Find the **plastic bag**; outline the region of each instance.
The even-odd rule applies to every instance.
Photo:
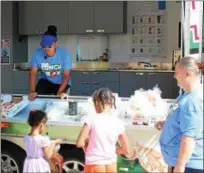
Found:
[[[48,116],[48,120],[53,121],[59,121],[63,115],[67,113],[68,111],[68,104],[65,102],[57,102],[49,101],[46,105],[45,112],[46,112]]]
[[[54,150],[50,160],[49,159],[50,170],[51,168],[51,173],[62,173],[64,160],[63,157],[57,152],[55,151]]]
[[[134,95],[132,96],[131,97],[128,104],[128,114],[130,114],[133,122],[137,120],[138,124],[142,124],[144,123],[148,124],[152,122],[152,120],[153,118],[155,122],[158,119],[160,119],[166,116],[168,111],[168,106],[166,102],[161,97],[161,91],[156,85],[153,89],[149,90],[140,89],[135,91]]]

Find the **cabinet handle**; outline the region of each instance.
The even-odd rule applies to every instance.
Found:
[[[136,75],[140,75],[140,76],[145,74],[143,73],[136,73]]]
[[[94,85],[100,85],[100,83],[98,82],[93,82]]]
[[[90,32],[89,33],[94,31],[91,29],[87,29],[86,32]]]
[[[87,72],[82,72],[82,74],[87,75],[89,73]]]
[[[157,74],[155,73],[148,73],[149,76],[155,76]]]
[[[82,95],[86,95],[87,93],[86,92],[82,92]]]
[[[97,32],[102,33],[106,30],[103,29],[98,29]]]
[[[82,82],[82,85],[89,84],[89,82]]]

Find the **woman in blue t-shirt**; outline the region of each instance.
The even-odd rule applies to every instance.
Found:
[[[34,53],[31,60],[31,66],[29,75],[30,91],[29,96],[30,100],[34,100],[37,95],[57,95],[61,97],[62,98],[68,89],[71,85],[71,78],[72,60],[69,52],[65,49],[57,46],[57,30],[56,26],[50,25],[45,33],[43,34],[42,39],[40,44],[41,48],[37,48]],[[39,69],[41,70],[41,74],[38,81],[37,85],[35,87],[36,81],[36,77]]]

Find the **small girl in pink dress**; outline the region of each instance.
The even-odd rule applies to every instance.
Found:
[[[25,149],[27,156],[24,162],[23,173],[49,173],[51,172],[50,167],[48,161],[51,157],[54,149],[56,145],[60,144],[61,140],[56,140],[52,142],[46,137],[42,136],[41,134],[45,131],[47,119],[47,115],[42,111],[38,110],[34,110],[30,112],[28,120],[28,123],[31,127],[31,132],[27,135],[25,135],[24,139]]]

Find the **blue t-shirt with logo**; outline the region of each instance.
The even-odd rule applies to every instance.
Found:
[[[36,67],[42,70],[40,77],[39,78],[39,79],[43,78],[55,84],[60,84],[62,83],[63,75],[63,70],[71,70],[72,68],[72,60],[70,54],[66,49],[61,47],[57,47],[56,50],[56,52],[54,56],[45,58],[45,53],[43,49],[44,48],[40,48],[36,49],[32,57],[31,62],[31,67]],[[71,76],[67,84],[71,86]]]
[[[177,98],[177,102],[172,106],[168,117],[165,123],[159,140],[163,157],[166,163],[170,166],[176,166],[177,161],[180,149],[180,144],[183,136],[189,136],[195,138],[195,147],[193,152],[189,160],[186,162],[186,168],[203,169],[203,101],[201,97],[198,89],[194,89],[191,93],[185,93]]]

